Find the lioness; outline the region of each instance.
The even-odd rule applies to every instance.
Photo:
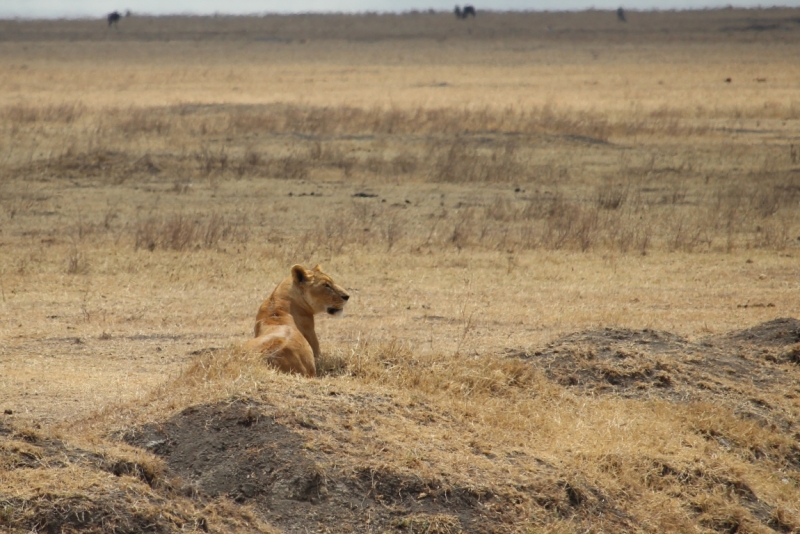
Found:
[[[291,269],[291,275],[279,284],[268,299],[263,302],[257,314],[254,332],[255,337],[244,345],[245,350],[256,351],[267,354],[267,360],[284,372],[299,373],[309,377],[316,376],[315,360],[320,354],[319,344],[314,327],[314,315],[325,312],[331,315],[340,314],[349,298],[348,294],[317,266],[310,271],[299,265],[294,265]]]

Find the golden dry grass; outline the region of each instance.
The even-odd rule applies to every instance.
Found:
[[[233,533],[290,528],[272,511],[192,494],[159,457],[118,442],[120,435],[149,423],[164,424],[187,407],[241,401],[297,433],[321,477],[345,484],[371,477],[376,514],[388,506],[390,480],[421,480],[419,494],[469,495],[486,504],[481,528],[450,508],[411,509],[375,527],[411,532],[504,531],[788,532],[800,530],[797,346],[741,344],[719,336],[779,317],[800,317],[797,257],[800,233],[800,70],[791,59],[797,46],[798,10],[631,13],[624,27],[609,13],[483,15],[465,23],[448,15],[125,19],[109,32],[102,21],[0,22],[0,410],[0,494],[0,527],[20,532],[35,529],[123,531],[149,525],[157,532],[199,529]],[[321,319],[317,326],[324,354],[317,381],[279,375],[236,349],[251,333],[255,309],[294,263],[320,264],[354,296],[342,321]],[[630,339],[602,358],[614,335],[636,339],[644,328],[683,336],[669,354],[652,353]],[[589,341],[566,342],[560,336],[586,331]]]

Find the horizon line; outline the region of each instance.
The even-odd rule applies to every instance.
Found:
[[[280,11],[228,12],[221,11],[203,12],[184,11],[171,13],[136,12],[126,8],[121,10],[114,10],[95,15],[83,14],[43,16],[7,15],[0,13],[0,21],[93,20],[104,17],[115,11],[124,15],[130,12],[130,16],[150,18],[185,17],[239,17],[298,16],[316,15],[321,16],[340,16],[391,15],[438,14],[452,13],[451,9],[439,9],[373,10],[332,10]],[[656,7],[642,8],[618,6],[632,13],[649,13],[738,10],[747,11],[762,11],[782,9],[800,9],[798,5],[742,6],[734,6],[729,2],[722,5],[713,5],[701,7],[670,7],[662,8]],[[570,13],[614,11],[618,8],[600,8],[592,6],[569,9],[482,9],[478,12],[499,14],[510,13]]]

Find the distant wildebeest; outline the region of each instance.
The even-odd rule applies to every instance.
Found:
[[[110,27],[113,25],[117,26],[119,20],[122,18],[119,12],[115,11],[107,15],[108,25]]]
[[[619,7],[616,12],[617,14],[618,20],[621,22],[627,22],[626,20],[625,13],[622,7]]]
[[[462,11],[460,6],[456,5],[454,11],[457,18],[461,19],[465,19],[469,16],[476,17],[476,12],[475,8],[471,5],[465,5]]]

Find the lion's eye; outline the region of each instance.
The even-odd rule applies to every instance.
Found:
[[[332,289],[332,286],[330,284],[326,283],[325,282],[325,287],[328,289]]]

